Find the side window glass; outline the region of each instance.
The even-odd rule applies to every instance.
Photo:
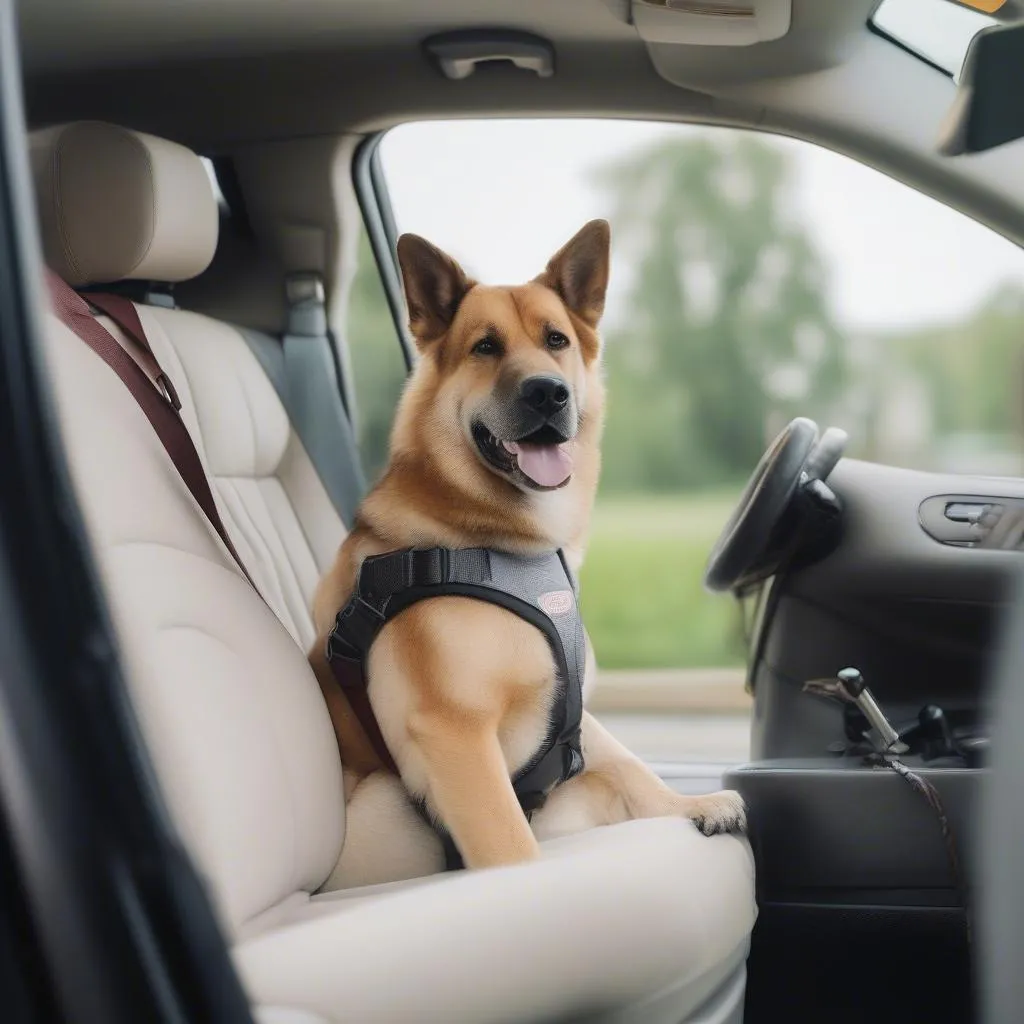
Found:
[[[380,475],[387,463],[389,436],[396,407],[407,374],[404,357],[366,231],[361,228],[358,246],[358,261],[348,300],[346,340],[354,381],[358,446],[368,482],[372,484]]]
[[[582,606],[601,669],[592,707],[632,750],[655,761],[735,762],[746,757],[750,700],[744,691],[746,650],[736,602],[703,592],[702,573],[709,550],[768,441],[795,415],[848,430],[851,455],[906,468],[1019,475],[1024,471],[1024,252],[979,224],[850,159],[804,143],[743,130],[611,121],[497,121],[418,123],[395,128],[382,142],[382,161],[399,230],[419,233],[456,257],[480,281],[524,282],[589,218],[604,217],[613,225],[612,282],[602,326],[609,397],[601,483],[582,580]]]

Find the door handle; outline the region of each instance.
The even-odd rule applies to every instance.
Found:
[[[959,502],[951,502],[946,505],[944,516],[951,522],[973,524],[979,522],[984,515],[990,508],[990,504]]]

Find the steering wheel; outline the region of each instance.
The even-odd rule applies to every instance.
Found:
[[[769,550],[775,531],[799,486],[814,479],[825,480],[841,457],[847,440],[847,433],[834,427],[827,430],[819,442],[817,425],[809,419],[797,418],[792,421],[769,446],[748,482],[736,507],[712,550],[705,572],[704,581],[706,588],[715,591],[728,591],[738,584],[756,566]]]

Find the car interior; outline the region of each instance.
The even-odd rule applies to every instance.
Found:
[[[1024,480],[915,471],[844,457],[844,433],[795,419],[766,453],[708,564],[707,586],[738,595],[751,610],[746,671],[753,702],[750,760],[717,777],[703,765],[659,765],[668,783],[686,793],[737,788],[749,807],[749,840],[704,836],[667,818],[625,823],[546,842],[536,864],[402,879],[400,849],[375,884],[344,889],[334,873],[346,835],[344,776],[325,703],[305,656],[315,638],[311,602],[368,485],[354,429],[359,409],[344,326],[361,230],[368,234],[404,360],[412,361],[379,142],[394,126],[424,120],[562,116],[733,126],[805,140],[877,169],[1024,246],[1024,151],[1012,110],[1024,4],[917,0],[988,19],[961,74],[953,74],[883,25],[878,0],[618,0],[227,2],[23,0],[0,24],[3,106],[0,242],[11,256],[0,278],[5,395],[2,431],[13,485],[2,489],[5,701],[0,716],[4,977],[16,1018],[69,1020],[448,1021],[854,1022],[880,1012],[914,1021],[977,1020],[982,974],[1002,995],[986,1019],[1008,1021],[1022,981],[980,971],[977,893],[1003,870],[977,838],[993,733],[1010,735],[991,680],[1014,671],[1001,643],[1021,566],[1010,520],[1024,508]],[[1008,845],[1017,842],[1009,788],[986,816]],[[1001,926],[1022,938],[1010,901]],[[138,389],[165,403],[149,412]]]

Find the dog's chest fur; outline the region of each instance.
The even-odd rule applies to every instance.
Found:
[[[510,777],[533,757],[546,737],[557,689],[555,664],[548,642],[537,628],[506,609],[464,597],[439,597],[411,606],[384,627],[371,651],[368,664],[370,695],[383,737],[400,767],[404,781],[412,796],[430,799],[426,770],[420,756],[417,731],[441,712],[451,722],[464,721],[467,729],[478,729],[482,719],[493,724]]]

